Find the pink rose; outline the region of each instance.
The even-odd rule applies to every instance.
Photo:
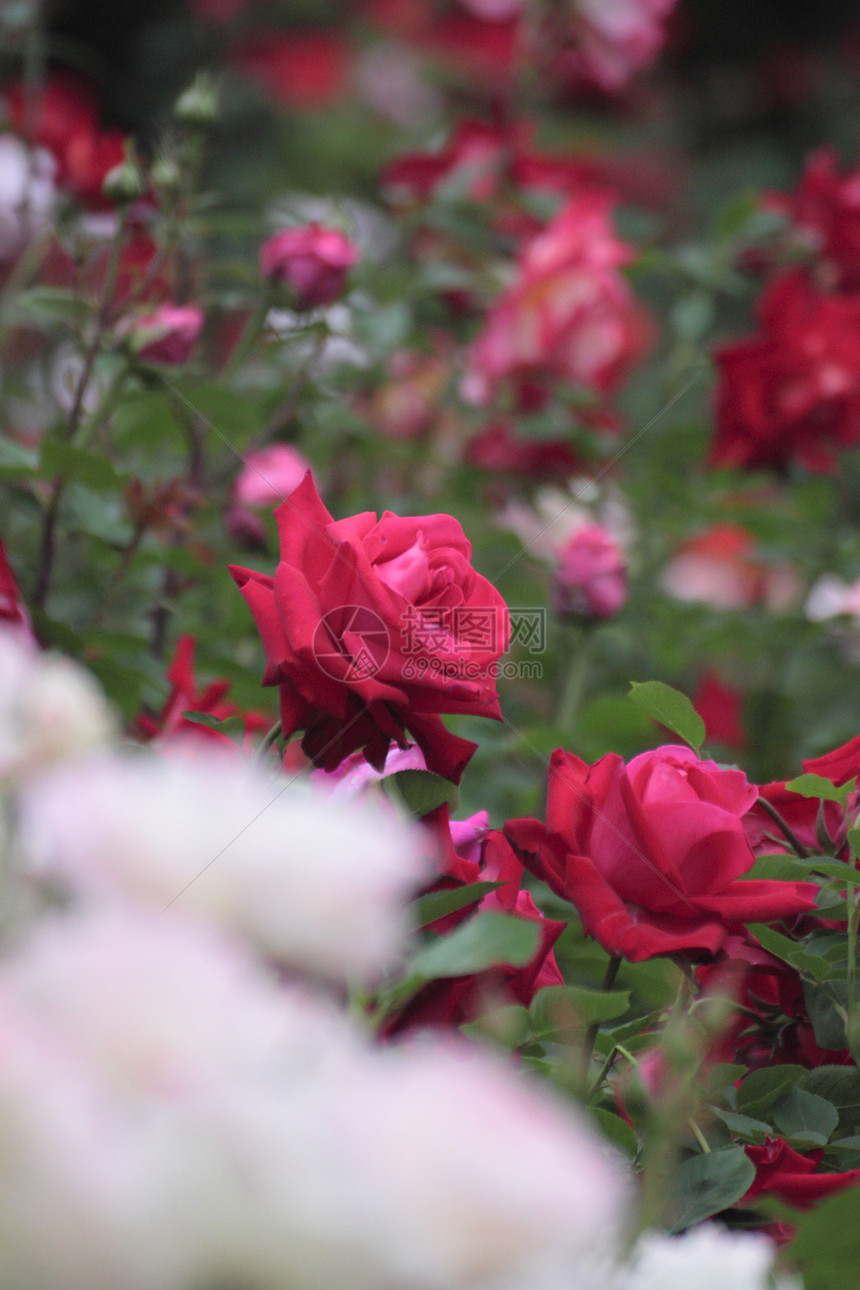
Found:
[[[524,381],[543,377],[573,381],[602,394],[616,388],[641,352],[647,336],[646,318],[619,270],[633,258],[633,249],[616,237],[611,221],[612,194],[594,189],[572,199],[553,221],[528,243],[520,258],[516,279],[490,309],[484,329],[472,347],[464,394],[471,402],[485,403],[505,379]]]
[[[499,718],[494,665],[509,643],[509,614],[500,594],[471,567],[471,547],[457,521],[447,514],[401,518],[387,511],[380,519],[368,512],[336,522],[323,505],[310,474],[276,512],[282,554],[274,577],[241,567],[230,569],[261,632],[267,663],[263,684],[279,685],[284,734],[304,730],[303,751],[319,766],[330,771],[360,747],[373,766],[381,769],[392,739],[405,748],[408,730],[426,757],[428,768],[457,780],[475,746],[448,734],[437,714],[455,712]]]
[[[505,829],[528,868],[579,910],[586,930],[609,952],[636,961],[663,954],[711,955],[720,949],[733,927],[752,921],[768,922],[814,909],[817,887],[812,884],[742,878],[754,865],[754,856],[744,831],[743,818],[759,794],[741,770],[723,769],[683,746],[665,746],[634,757],[627,765],[615,754],[607,754],[591,767],[571,753],[556,750],[551,763],[546,827],[535,820],[514,820]]]
[[[579,529],[558,553],[554,585],[555,608],[563,616],[590,619],[602,619],[612,616],[622,608],[627,598],[627,562],[623,551],[614,536],[601,525],[591,524]]]
[[[130,329],[133,344],[138,357],[148,362],[176,365],[186,362],[202,330],[204,319],[203,311],[194,306],[182,306],[162,304],[147,316],[135,320]]]
[[[260,262],[262,275],[271,282],[286,283],[294,290],[298,309],[309,309],[333,303],[342,293],[347,272],[358,259],[358,249],[341,231],[313,223],[308,225],[284,230],[267,239],[260,248]]]

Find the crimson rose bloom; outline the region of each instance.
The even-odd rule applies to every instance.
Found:
[[[339,230],[313,224],[284,230],[267,239],[260,248],[261,274],[270,281],[289,284],[295,294],[297,308],[304,310],[331,304],[339,297],[343,289],[347,273],[358,258],[358,248]]]
[[[245,568],[230,568],[261,633],[268,660],[263,685],[279,685],[284,735],[304,730],[303,751],[319,766],[330,771],[355,750],[363,748],[368,761],[381,770],[392,738],[403,748],[408,730],[424,752],[429,769],[457,780],[475,746],[449,734],[436,713],[461,713],[500,718],[494,665],[509,643],[509,615],[502,597],[471,565],[471,547],[457,521],[445,514],[409,518],[368,512],[335,522],[322,503],[310,473],[276,512],[282,555],[274,577]]]
[[[811,470],[833,470],[835,450],[846,450],[860,442],[860,298],[819,292],[803,270],[781,274],[769,286],[759,305],[760,335],[718,349],[715,355],[722,376],[716,402],[717,436],[711,457],[714,465],[739,467],[778,466],[795,459]]]
[[[607,754],[591,767],[571,753],[556,750],[551,762],[546,827],[534,819],[514,820],[505,829],[529,869],[579,909],[585,930],[610,952],[637,962],[659,954],[689,953],[699,957],[719,951],[733,926],[750,921],[774,921],[814,908],[817,888],[810,884],[740,879],[755,862],[741,820],[756,800],[757,791],[740,770],[723,769],[682,746],[667,746],[635,756],[626,766],[618,755]]]
[[[746,1154],[756,1167],[756,1179],[739,1204],[745,1204],[762,1194],[772,1194],[801,1209],[807,1209],[817,1202],[836,1192],[860,1183],[860,1168],[841,1172],[814,1172],[824,1153],[821,1149],[805,1155],[796,1152],[782,1139],[768,1139],[762,1146],[745,1146]]]

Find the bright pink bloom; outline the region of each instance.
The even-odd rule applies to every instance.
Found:
[[[448,733],[437,713],[463,713],[499,718],[495,665],[509,641],[509,614],[500,594],[471,566],[471,548],[458,522],[447,514],[401,518],[387,511],[380,519],[368,512],[336,522],[323,505],[310,474],[276,512],[282,553],[274,578],[246,568],[230,569],[261,632],[267,663],[263,684],[279,685],[284,734],[304,729],[303,751],[318,765],[330,771],[360,747],[373,765],[381,769],[392,739],[404,748],[408,730],[425,755],[429,768],[457,780],[475,746]]]
[[[288,444],[276,443],[265,448],[247,453],[244,457],[244,463],[235,485],[234,494],[236,502],[243,506],[264,507],[284,500],[299,486],[310,467],[309,462],[297,449]]]
[[[589,524],[579,529],[558,553],[553,588],[555,607],[562,616],[589,619],[604,619],[617,613],[626,602],[628,570],[626,557],[617,540],[609,531],[599,524]]]
[[[543,376],[575,382],[602,394],[615,389],[644,347],[647,331],[644,314],[619,270],[633,258],[633,249],[616,237],[611,221],[612,195],[594,190],[572,199],[554,220],[527,245],[520,258],[516,280],[490,308],[485,327],[472,348],[465,393],[474,402],[486,402],[505,379],[527,380]]]
[[[202,330],[205,320],[203,311],[194,306],[180,306],[172,304],[164,304],[157,307],[151,314],[135,320],[130,330],[138,357],[148,362],[170,365],[178,365],[186,362]]]
[[[770,283],[759,305],[760,332],[757,336],[722,347],[714,353],[721,375],[716,404],[717,435],[712,454],[713,465],[738,467],[781,466],[795,459],[812,471],[834,470],[837,454],[860,443],[860,298],[820,293],[803,270],[782,273]]]
[[[341,294],[349,268],[358,260],[358,248],[339,230],[313,223],[308,225],[284,230],[267,239],[260,248],[260,262],[262,275],[270,281],[288,284],[294,290],[298,309],[309,309],[333,303]]]
[[[743,879],[755,863],[742,820],[759,793],[740,770],[725,769],[682,746],[666,746],[639,755],[625,765],[621,757],[609,753],[591,767],[573,754],[558,750],[552,755],[546,825],[530,819],[509,822],[505,830],[527,867],[579,910],[585,930],[609,952],[638,962],[656,955],[686,953],[699,958],[717,953],[734,927],[750,921],[768,922],[815,908],[815,884]]]

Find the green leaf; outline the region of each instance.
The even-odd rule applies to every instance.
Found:
[[[848,829],[847,836],[848,845],[855,856],[860,856],[860,829],[856,828]]]
[[[553,1033],[561,1029],[584,1027],[594,1022],[610,1021],[622,1016],[630,1009],[630,990],[609,992],[571,985],[545,987],[536,993],[531,1005],[531,1013],[537,1034]]]
[[[495,882],[479,882],[445,890],[429,893],[415,901],[416,926],[423,927],[451,913],[455,912],[479,901],[483,896],[505,884]]]
[[[843,802],[847,795],[848,787],[837,788],[832,782],[824,777],[809,773],[804,773],[786,784],[787,790],[806,798],[815,798],[837,802]]]
[[[5,435],[0,434],[0,477],[7,478],[22,478],[33,474],[38,468],[38,456],[34,450],[27,448]]]
[[[731,1146],[688,1158],[677,1169],[673,1182],[674,1197],[669,1210],[669,1230],[676,1233],[686,1229],[737,1203],[753,1183],[756,1169],[741,1146]]]
[[[812,1211],[800,1218],[794,1239],[787,1251],[790,1260],[796,1263],[803,1275],[805,1290],[852,1290],[860,1284],[860,1188],[851,1188],[819,1203]]]
[[[716,1063],[708,1072],[705,1088],[710,1095],[716,1095],[729,1086],[733,1084],[747,1073],[747,1066],[730,1063]]]
[[[737,1110],[746,1115],[759,1120],[789,1088],[793,1087],[806,1072],[803,1067],[795,1065],[781,1065],[774,1067],[765,1067],[752,1071],[742,1082],[737,1092]]]
[[[120,482],[112,463],[105,457],[57,440],[46,439],[41,446],[41,473],[52,478],[58,477],[68,482],[76,482],[96,490],[116,489]]]
[[[752,869],[742,876],[744,880],[809,881],[810,869],[810,863],[788,854],[777,854],[762,855],[757,859]]]
[[[603,1135],[607,1138],[629,1158],[635,1158],[638,1151],[638,1140],[635,1130],[618,1115],[604,1108],[590,1108],[590,1114],[597,1123]]]
[[[750,924],[749,929],[765,949],[793,967],[799,972],[817,981],[823,980],[829,973],[829,968],[820,956],[812,954],[786,936],[760,924]]]
[[[531,960],[537,951],[540,939],[540,930],[538,922],[492,911],[478,914],[448,934],[437,938],[418,952],[408,967],[408,976],[429,980],[473,974],[499,965],[522,967]]]
[[[835,1106],[823,1097],[795,1086],[782,1095],[774,1105],[771,1112],[774,1125],[784,1137],[792,1140],[794,1145],[801,1149],[824,1146],[838,1126],[839,1114]]]
[[[731,1132],[739,1137],[758,1144],[763,1143],[766,1137],[773,1132],[771,1125],[764,1121],[738,1113],[718,1108],[712,1106],[711,1111]]]
[[[651,681],[642,683],[631,682],[630,698],[652,718],[681,737],[697,752],[704,741],[706,732],[704,722],[686,696],[662,682]]]
[[[385,778],[384,784],[387,791],[395,790],[410,812],[419,820],[447,802],[452,810],[457,808],[459,800],[459,792],[457,786],[436,773],[420,769],[409,769],[397,772]]]
[[[803,982],[804,999],[808,1015],[813,1027],[815,1038],[820,1047],[833,1052],[847,1048],[846,1025],[845,1021],[848,994],[846,981],[834,980],[825,984],[813,985],[807,981]]]

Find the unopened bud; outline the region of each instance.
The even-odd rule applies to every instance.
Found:
[[[199,128],[208,127],[218,119],[219,113],[218,95],[214,79],[206,72],[199,72],[192,83],[180,96],[174,105],[174,117],[181,124]]]
[[[140,198],[146,190],[146,183],[144,175],[131,148],[129,147],[124,161],[109,171],[105,177],[102,187],[103,194],[108,200],[121,206],[130,204]]]

